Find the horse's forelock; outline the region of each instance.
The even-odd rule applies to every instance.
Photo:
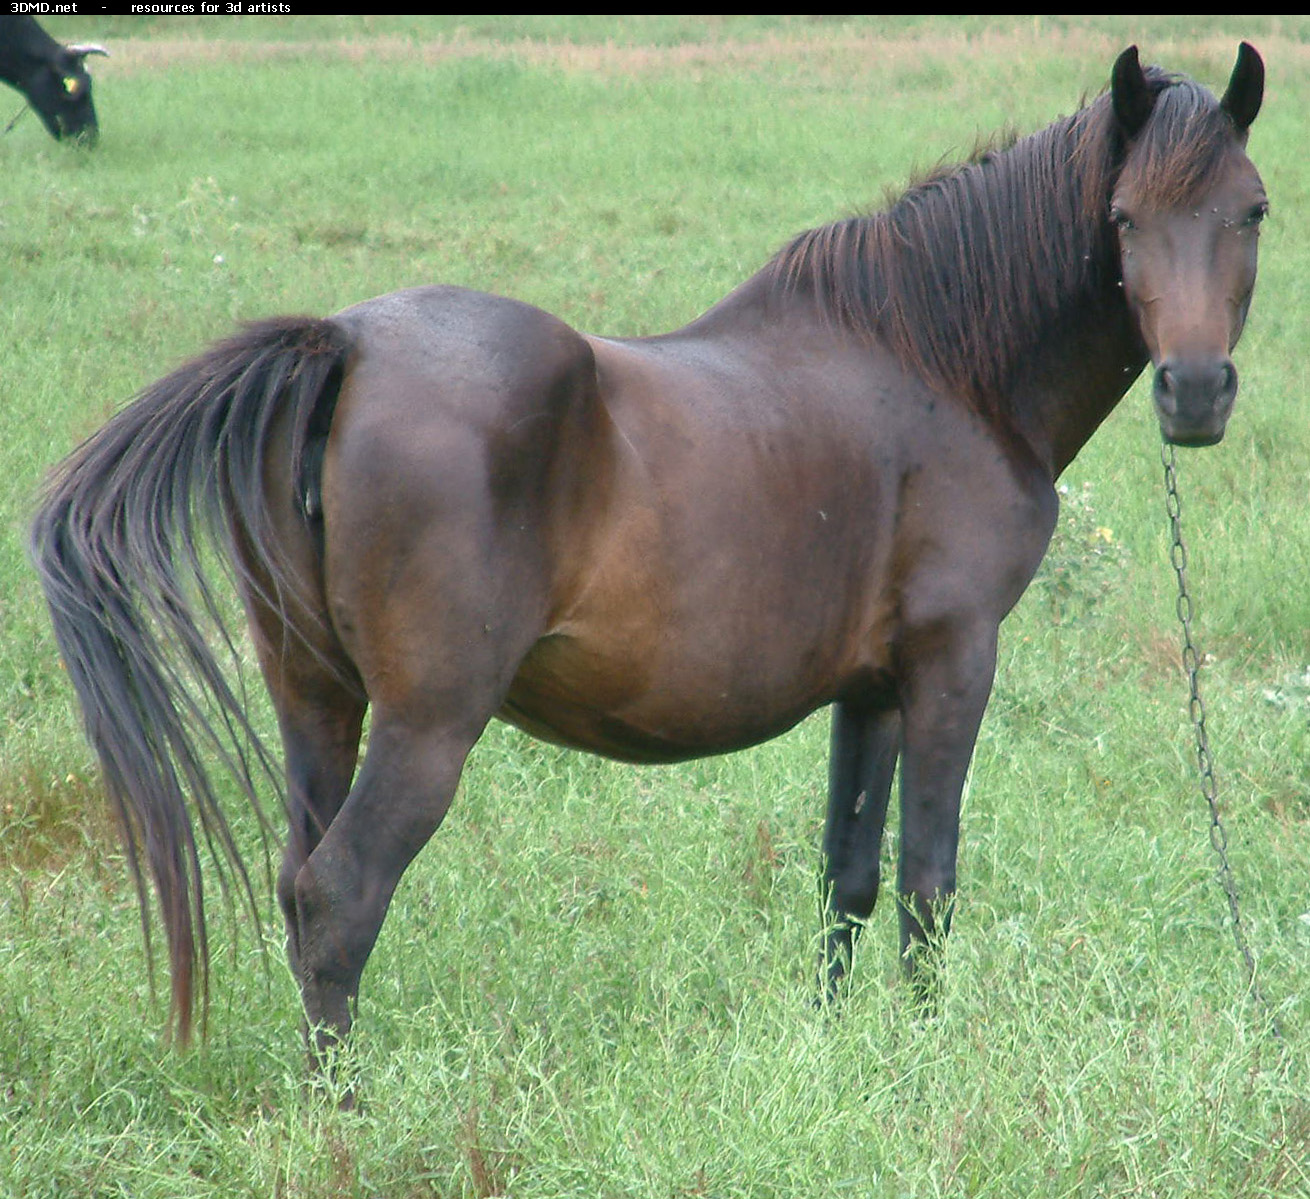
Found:
[[[1238,134],[1230,118],[1210,91],[1184,78],[1160,77],[1158,94],[1150,119],[1133,144],[1124,165],[1125,178],[1131,179],[1133,195],[1138,204],[1165,210],[1183,207],[1211,186]]]

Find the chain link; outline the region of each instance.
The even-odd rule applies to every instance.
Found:
[[[1193,607],[1186,579],[1187,553],[1181,528],[1181,500],[1178,493],[1174,446],[1163,441],[1161,454],[1165,477],[1166,509],[1170,527],[1170,559],[1177,578],[1178,592],[1176,610],[1183,634],[1182,664],[1187,677],[1189,690],[1189,715],[1194,729],[1196,757],[1202,794],[1209,811],[1209,838],[1219,864],[1217,878],[1226,895],[1234,939],[1246,967],[1249,991],[1267,1018],[1273,1034],[1281,1039],[1281,1032],[1256,979],[1256,963],[1245,933],[1236,883],[1229,860],[1227,832],[1222,822],[1212,755],[1209,748],[1204,701],[1201,694],[1199,676],[1202,663],[1196,650],[1191,631]]]

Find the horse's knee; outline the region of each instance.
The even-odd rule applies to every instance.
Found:
[[[831,880],[830,905],[835,914],[866,920],[874,910],[880,886],[880,868],[875,862],[856,869],[849,868],[839,871]]]

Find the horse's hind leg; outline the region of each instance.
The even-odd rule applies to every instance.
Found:
[[[533,538],[519,523],[497,518],[482,480],[470,479],[468,465],[479,463],[478,449],[457,441],[458,460],[392,445],[381,482],[374,476],[373,456],[348,457],[338,469],[341,491],[361,498],[351,506],[339,504],[328,524],[330,550],[335,536],[340,565],[332,582],[334,623],[372,705],[368,747],[347,798],[292,881],[291,898],[296,917],[302,999],[319,1055],[349,1032],[361,976],[403,872],[441,824],[453,799],[466,756],[502,703],[519,664],[540,634],[545,588]]]
[[[363,717],[368,705],[355,665],[325,620],[297,638],[287,633],[279,615],[252,602],[262,668],[276,709],[286,757],[290,830],[277,886],[286,925],[289,961],[300,986],[314,1064],[349,1031],[360,979],[401,874],[443,820],[455,791],[465,757],[496,707],[486,687],[417,686],[399,706],[392,700],[398,671],[376,681],[368,749],[356,773]],[[441,654],[424,653],[421,639],[396,652],[419,673]],[[439,623],[434,613],[430,622],[419,621],[418,637]],[[424,595],[438,595],[435,579],[420,587]]]
[[[879,888],[881,842],[900,741],[900,716],[896,710],[867,709],[858,705],[839,703],[833,707],[828,810],[823,844],[824,860],[824,894],[827,922],[821,984],[825,1001],[834,999],[842,978],[849,968],[854,943],[862,924],[873,912]]]
[[[395,888],[407,866],[440,825],[453,798],[466,755],[483,727],[483,720],[461,729],[443,725],[417,725],[406,719],[375,711],[366,756],[350,795],[294,879],[294,909],[297,915],[301,988],[307,1020],[315,1033],[311,1048],[320,1057],[349,1032],[362,971],[378,936]]]
[[[295,892],[295,879],[331,824],[350,791],[357,761],[365,705],[356,693],[342,686],[330,686],[280,697],[277,709],[286,762],[288,835],[276,889],[286,928],[288,957],[294,977],[301,977],[300,921]]]
[[[277,884],[278,898],[285,922],[288,958],[294,976],[300,977],[299,923],[294,892],[295,878],[342,806],[351,788],[367,705],[353,668],[331,630],[325,614],[309,615],[303,605],[293,610],[277,608],[262,599],[264,593],[247,592],[246,599],[261,670],[275,710],[284,752],[288,833]]]

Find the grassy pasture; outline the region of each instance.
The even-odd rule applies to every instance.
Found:
[[[51,19],[57,37],[109,42],[113,58],[93,61],[103,138],[93,155],[55,146],[30,114],[0,141],[0,1196],[533,1197],[1310,1196],[1310,785],[1310,428],[1303,411],[1310,244],[1300,228],[1310,186],[1303,146],[1310,91],[1310,18],[691,18]],[[329,312],[372,294],[437,279],[515,295],[596,333],[639,334],[675,328],[727,292],[795,231],[860,209],[1004,125],[1036,129],[1100,88],[1122,46],[1221,87],[1242,36],[1265,53],[1270,85],[1250,143],[1272,199],[1253,318],[1236,356],[1243,389],[1224,445],[1179,457],[1212,743],[1249,936],[1284,1037],[1277,1042],[1243,988],[1195,781],[1166,545],[1157,433],[1146,392],[1135,388],[1066,475],[1062,520],[1045,569],[1002,631],[1000,670],[965,800],[959,903],[942,1010],[930,1023],[907,1022],[886,901],[865,936],[844,1018],[831,1024],[810,1010],[827,723],[822,715],[759,750],[672,769],[636,770],[548,748],[497,725],[475,752],[448,822],[404,880],[365,978],[353,1064],[364,1078],[365,1108],[346,1116],[304,1086],[296,1001],[264,876],[262,930],[213,886],[216,956],[208,1041],[180,1055],[161,1036],[166,1007],[148,985],[136,907],[23,549],[23,526],[42,473],[138,389],[242,319],[283,311]],[[262,851],[254,820],[240,824],[256,862]]]

